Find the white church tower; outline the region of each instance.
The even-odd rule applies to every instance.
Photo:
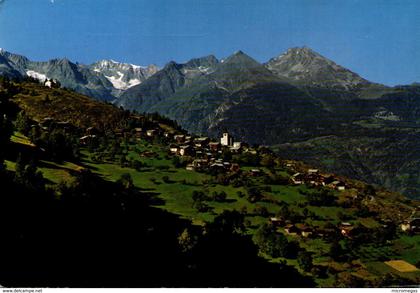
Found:
[[[221,145],[226,146],[232,146],[233,144],[233,138],[229,133],[225,132],[220,140],[221,144]]]

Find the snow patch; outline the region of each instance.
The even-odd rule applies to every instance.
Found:
[[[128,83],[128,88],[135,86],[141,83],[142,82],[138,79],[131,79]]]
[[[142,82],[138,79],[132,79],[127,82],[123,81],[124,74],[122,72],[118,71],[117,72],[117,73],[119,77],[117,78],[114,76],[105,76],[112,84],[114,88],[121,90],[125,90],[136,85],[140,84]]]
[[[114,76],[105,76],[112,84],[114,88],[119,89],[126,89],[126,84],[122,79],[124,75],[120,72],[117,72],[117,73],[119,76],[119,78],[117,78]]]
[[[26,70],[26,74],[31,77],[34,78],[35,78],[43,82],[48,79],[46,75],[32,70],[28,70],[27,72]]]
[[[200,71],[201,72],[205,74],[207,74],[211,73],[211,69],[210,67],[200,66],[198,68]]]
[[[132,64],[128,64],[135,70],[147,69],[148,68],[147,66],[143,66]]]

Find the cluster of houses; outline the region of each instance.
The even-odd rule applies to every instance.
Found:
[[[420,218],[416,216],[416,212],[414,212],[412,216],[406,220],[402,222],[400,226],[402,231],[404,232],[416,234],[420,234]]]
[[[303,238],[326,237],[336,233],[336,229],[330,228],[321,228],[316,226],[312,227],[302,223],[292,223],[291,221],[276,217],[270,217],[270,222],[274,227],[281,228],[285,234],[292,236],[298,236]],[[344,231],[340,229],[341,233]],[[342,226],[338,227],[339,228]]]
[[[46,132],[50,131],[52,128],[57,129],[61,129],[65,131],[66,132],[71,132],[75,130],[75,128],[70,122],[66,121],[58,121],[53,118],[49,117],[47,117],[43,119],[37,124],[35,124],[31,125],[31,128],[37,128]]]
[[[207,137],[195,137],[182,134],[174,135],[173,142],[170,146],[170,152],[174,155],[195,157],[194,161],[186,166],[186,170],[197,171],[209,170],[228,171],[235,172],[239,170],[239,166],[240,165],[226,161],[220,158],[224,150],[229,150],[234,153],[239,153],[245,151],[255,151],[248,148],[247,144],[240,142],[234,142],[232,136],[228,133],[224,133],[219,142],[212,141]]]
[[[360,232],[357,227],[350,223],[346,222],[342,222],[335,227],[323,228],[316,226],[308,226],[302,223],[292,223],[291,221],[276,217],[271,217],[269,220],[272,225],[279,228],[283,230],[285,234],[304,238],[313,238],[317,237],[321,238],[325,238],[329,237],[338,233],[344,238],[353,238],[355,234]]]
[[[194,157],[194,160],[186,166],[186,170],[197,171],[213,170],[220,171],[229,171],[234,172],[239,171],[240,168],[238,164],[226,161],[221,158],[224,150],[228,150],[233,153],[250,152],[256,155],[257,151],[249,147],[246,143],[235,141],[229,133],[225,132],[222,136],[219,141],[213,141],[208,137],[200,137],[184,134],[176,134],[165,131],[159,127],[149,129],[139,128],[134,128],[133,130],[117,129],[113,131],[115,136],[121,138],[129,138],[134,136],[138,140],[147,139],[151,140],[157,137],[164,138],[168,141],[170,154],[184,157]],[[80,143],[87,146],[97,135],[88,129],[84,136],[80,137]],[[251,170],[252,175],[257,175],[261,172],[259,169]]]
[[[334,175],[330,174],[321,174],[318,169],[309,169],[305,172],[298,172],[291,176],[292,183],[296,185],[307,184],[315,186],[324,186],[329,187],[336,190],[342,191],[346,189],[346,184],[343,182],[337,179]]]
[[[86,129],[85,135],[79,138],[80,144],[83,145],[87,145],[91,143],[97,139],[97,131],[94,127],[90,127]]]

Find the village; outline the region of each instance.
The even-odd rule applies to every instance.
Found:
[[[251,146],[245,142],[235,141],[232,135],[225,131],[218,141],[209,138],[204,136],[196,136],[183,133],[174,133],[162,130],[159,126],[151,129],[145,129],[137,127],[134,130],[134,137],[138,140],[144,139],[151,140],[158,138],[164,138],[169,148],[170,155],[186,158],[189,163],[185,167],[187,171],[204,172],[211,172],[233,174],[242,172],[240,164],[227,160],[223,160],[224,154],[228,152],[232,154],[244,154],[248,153],[254,155],[259,154],[259,149]],[[284,167],[289,170],[292,174],[289,179],[289,184],[294,186],[305,185],[315,187],[324,187],[333,191],[342,192],[348,189],[356,188],[350,182],[346,182],[334,174],[322,173],[320,170],[312,168],[304,168],[295,164],[295,162],[284,160]],[[286,235],[305,237],[328,237],[337,232],[344,238],[351,238],[361,230],[352,224],[347,222],[342,222],[335,227],[324,228],[310,227],[304,224],[294,223],[287,219],[275,217],[270,217],[269,222],[276,227],[281,227]],[[400,222],[400,230],[406,233],[415,234],[420,233],[420,219],[413,216]],[[264,176],[264,171],[260,168],[256,167],[246,171],[247,175],[253,177]],[[133,131],[130,134],[119,129],[114,132],[117,137],[125,137],[133,135]],[[86,135],[81,138],[81,142],[95,137],[91,129],[88,129]],[[390,220],[378,219],[383,228],[387,228]],[[370,200],[374,200],[374,196],[370,196]],[[353,199],[358,199],[356,194]]]
[[[247,143],[235,140],[228,132],[224,132],[218,141],[205,137],[195,136],[184,133],[179,133],[172,131],[166,131],[157,125],[149,128],[137,127],[130,129],[119,128],[112,131],[113,136],[117,139],[128,139],[153,141],[157,139],[164,142],[168,147],[168,154],[182,158],[188,162],[185,167],[186,170],[194,172],[211,172],[215,174],[236,174],[241,173],[251,177],[264,177],[264,168],[256,167],[243,171],[239,163],[226,159],[226,153],[235,154],[249,154],[256,155],[260,152],[259,148],[251,147]],[[299,166],[293,161],[284,160],[284,167],[291,174],[287,183],[292,186],[307,186],[327,188],[332,191],[341,192],[354,188],[351,182],[342,180],[340,176],[321,172],[317,169]],[[288,219],[281,217],[270,217],[269,221],[274,227],[281,228],[286,235],[304,237],[302,238],[327,237],[338,232],[343,238],[352,238],[358,231],[354,225],[344,221],[334,227],[322,228],[292,222]],[[410,217],[399,220],[400,232],[411,234],[420,234],[420,217],[414,212]],[[45,117],[39,125],[43,131],[47,131],[53,125],[66,131],[75,131],[69,122],[57,121],[50,117]],[[98,140],[100,133],[95,127],[88,127],[79,139],[80,146],[86,146]],[[378,220],[385,229],[389,223],[383,219]],[[146,151],[140,156],[154,156],[151,152]],[[374,196],[370,196],[370,200],[374,200]],[[141,118],[134,116],[135,120]],[[36,124],[31,127],[38,127]],[[354,195],[355,200],[358,195]]]

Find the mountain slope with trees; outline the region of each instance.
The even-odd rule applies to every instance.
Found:
[[[0,200],[5,212],[0,215],[3,234],[8,240],[0,251],[4,265],[0,270],[0,282],[3,286],[70,287],[329,287],[337,286],[358,287],[418,284],[419,271],[401,272],[387,265],[385,261],[398,259],[418,268],[418,233],[401,230],[400,224],[415,214],[418,202],[370,185],[333,174],[325,174],[299,162],[284,160],[265,147],[245,147],[239,152],[224,146],[219,152],[199,146],[196,153],[180,154],[170,152],[178,144],[177,139],[191,136],[174,122],[157,114],[138,115],[66,90],[48,88],[31,79],[23,83],[1,79],[0,84],[1,115],[0,134],[2,196]],[[194,164],[203,161],[208,152],[216,159],[231,163],[231,169],[219,164],[200,168]],[[71,104],[65,117],[57,108]],[[29,261],[40,265],[25,268],[20,264]],[[192,136],[194,143],[210,143]],[[294,183],[302,176],[305,184]],[[346,188],[339,191],[336,181]]]

